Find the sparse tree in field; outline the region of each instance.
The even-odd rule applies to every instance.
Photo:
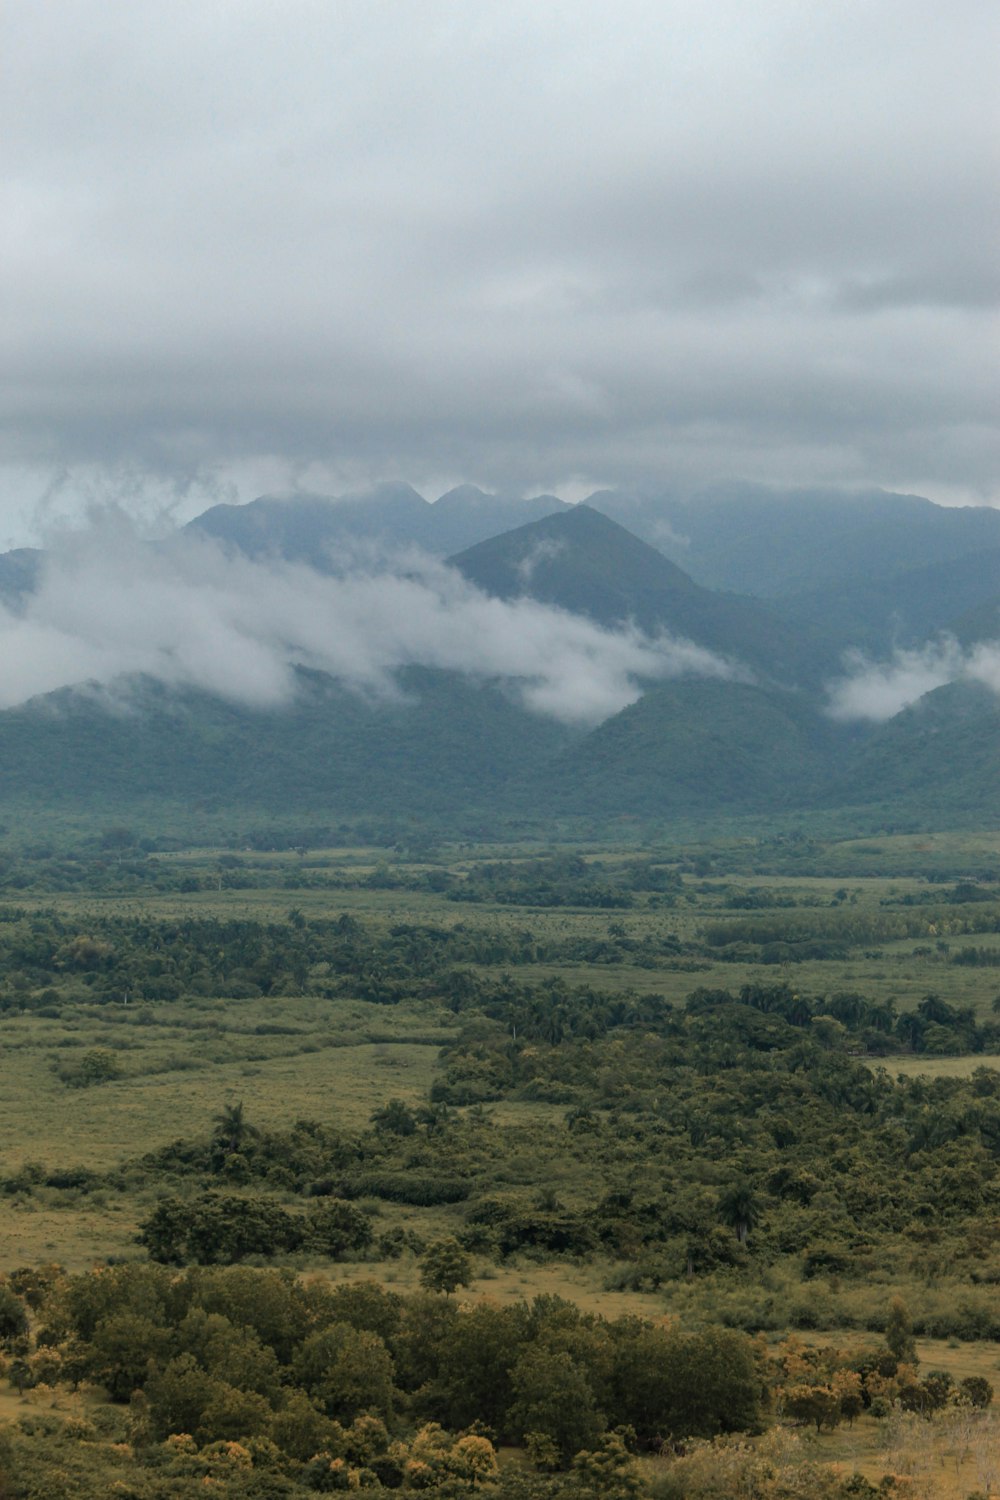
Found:
[[[972,1407],[978,1409],[984,1409],[992,1403],[994,1392],[992,1385],[984,1378],[980,1376],[970,1376],[960,1380],[959,1387],[962,1398]]]
[[[835,1372],[831,1380],[831,1387],[840,1404],[840,1414],[851,1426],[864,1409],[864,1402],[861,1377],[855,1370],[843,1369]]]
[[[87,1051],[81,1059],[78,1077],[81,1086],[88,1087],[114,1080],[121,1076],[121,1062],[115,1053],[103,1048],[95,1048]]]
[[[417,1119],[410,1107],[403,1101],[394,1098],[371,1114],[371,1122],[378,1131],[406,1137],[415,1133],[417,1126]]]
[[[216,1128],[213,1134],[213,1145],[227,1154],[239,1152],[247,1139],[257,1135],[257,1131],[246,1118],[243,1100],[236,1104],[224,1106],[220,1112],[212,1118]]]
[[[824,1425],[831,1430],[840,1424],[841,1416],[841,1403],[839,1397],[829,1385],[803,1383],[789,1387],[784,1391],[783,1406],[785,1414],[797,1420],[815,1423],[818,1434]]]
[[[974,1459],[978,1480],[987,1495],[992,1494],[1000,1477],[1000,1431],[990,1413],[979,1427],[973,1444]]]
[[[426,1290],[451,1294],[461,1285],[466,1287],[472,1278],[471,1259],[454,1238],[449,1238],[431,1245],[424,1255],[420,1273],[421,1284]]]
[[[885,1332],[885,1342],[890,1352],[899,1363],[915,1365],[919,1364],[912,1327],[912,1321],[906,1304],[901,1297],[895,1296],[891,1302]]]

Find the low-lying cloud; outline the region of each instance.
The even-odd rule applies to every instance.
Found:
[[[832,718],[844,721],[857,720],[884,722],[932,690],[958,680],[982,683],[1000,695],[1000,641],[982,642],[971,648],[964,648],[952,637],[944,636],[918,649],[897,650],[888,662],[875,662],[861,653],[853,653],[847,658],[848,674],[828,686],[828,711]]]
[[[63,539],[48,555],[37,590],[18,611],[0,609],[0,707],[6,708],[60,688],[110,684],[139,673],[169,685],[201,689],[250,706],[268,708],[291,701],[296,689],[296,666],[323,670],[364,695],[398,697],[397,669],[416,664],[454,671],[479,679],[509,678],[528,708],[569,724],[596,724],[640,697],[644,682],[683,675],[740,676],[738,667],[684,639],[649,637],[630,627],[611,631],[570,613],[529,600],[499,601],[478,591],[455,571],[423,558],[407,558],[394,572],[382,564],[331,577],[283,561],[261,562],[226,554],[212,542],[186,536],[156,548],[141,543],[123,523],[104,521],[86,533]]]

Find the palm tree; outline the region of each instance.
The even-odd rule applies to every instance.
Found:
[[[744,1178],[732,1183],[719,1199],[718,1209],[723,1222],[734,1230],[740,1244],[745,1244],[749,1232],[759,1220],[760,1215],[759,1204],[751,1184]]]
[[[243,1100],[234,1105],[227,1105],[217,1114],[213,1118],[216,1128],[213,1137],[213,1143],[227,1154],[239,1152],[246,1138],[257,1135],[257,1129],[250,1125],[245,1116]]]

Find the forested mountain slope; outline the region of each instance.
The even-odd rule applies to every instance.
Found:
[[[515,649],[458,653],[464,670],[386,664],[398,695],[357,691],[322,671],[297,669],[297,691],[287,706],[243,708],[201,689],[170,687],[170,641],[163,649],[166,681],[133,675],[99,690],[85,683],[0,711],[0,794],[8,802],[110,809],[159,798],[239,811],[279,808],[326,820],[372,813],[457,820],[642,817],[872,808],[930,825],[1000,813],[1000,700],[988,687],[955,680],[881,725],[836,726],[827,713],[829,683],[844,672],[843,647],[887,657],[891,645],[929,646],[929,659],[960,679],[967,666],[953,645],[935,659],[934,632],[947,623],[965,647],[998,639],[1000,624],[995,572],[1000,546],[970,549],[970,538],[996,534],[1000,513],[949,511],[906,496],[818,498],[810,511],[766,492],[710,496],[689,552],[705,557],[714,523],[719,552],[745,544],[750,560],[774,538],[780,514],[790,526],[761,582],[761,592],[793,577],[818,579],[825,535],[828,582],[855,557],[863,533],[871,547],[851,586],[835,584],[772,602],[708,589],[664,554],[590,505],[567,507],[547,496],[516,503],[464,486],[431,505],[408,486],[390,485],[366,497],[336,502],[318,496],[213,509],[194,526],[242,556],[238,566],[211,558],[211,585],[269,587],[284,559],[323,573],[321,587],[335,595],[355,545],[410,543],[434,543],[554,506],[555,510],[454,553],[447,564],[477,589],[500,601],[528,601],[586,618],[612,634],[573,649],[634,652],[636,631],[661,644],[643,648],[642,665],[622,668],[602,724],[581,712],[574,730],[525,706],[538,651],[519,680],[518,638],[527,614],[476,615],[485,630],[506,629]],[[28,549],[0,556],[0,594],[30,633],[58,628],[60,601],[49,584],[37,619],[32,595],[45,555]],[[442,611],[433,639],[446,639],[454,601],[472,597],[452,572],[395,574]],[[670,639],[693,642],[710,657],[671,655]],[[893,527],[899,568],[884,572]],[[941,543],[942,558],[926,563],[927,548]],[[369,574],[377,608],[382,573]],[[586,685],[592,657],[575,662]],[[420,656],[408,639],[402,660]],[[245,558],[267,561],[256,574]],[[543,613],[530,630],[550,627]]]
[[[530,597],[589,617],[608,627],[631,622],[652,635],[665,629],[775,679],[806,680],[836,662],[836,654],[828,649],[819,630],[790,626],[760,601],[705,589],[661,553],[588,505],[580,505],[477,545],[448,560],[483,591],[500,598]]]

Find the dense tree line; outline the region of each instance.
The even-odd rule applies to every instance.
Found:
[[[827,911],[764,913],[738,919],[715,920],[705,923],[700,934],[705,945],[718,959],[743,962],[783,963],[820,959],[844,959],[854,951],[877,948],[879,944],[911,938],[945,941],[951,936],[1000,932],[1000,908],[991,892],[984,902],[959,903],[958,907],[943,904],[904,910],[874,910],[841,904]]]
[[[632,931],[615,919],[604,928],[541,935],[520,924],[363,923],[348,915],[308,920],[294,907],[284,922],[192,916],[171,920],[113,915],[88,917],[87,924],[51,910],[0,909],[0,1009],[50,1008],[72,998],[171,1000],[186,997],[250,998],[275,994],[349,995],[387,1005],[410,999],[443,999],[452,1009],[495,1003],[472,971],[477,965],[514,969],[527,964],[578,964],[698,970],[706,959],[771,964],[844,956],[858,948],[902,938],[933,938],[946,954],[949,936],[1000,932],[1000,912],[994,903],[971,902],[959,907],[879,912],[840,904],[833,910],[788,913],[758,912],[751,918],[706,922],[697,939],[681,938],[667,926]],[[940,1023],[964,1032],[957,1050],[978,1050],[997,1041],[986,1032],[977,1037],[969,1016]],[[954,963],[994,966],[998,957],[991,947],[967,945],[950,955]],[[942,1047],[922,1045],[918,1050],[956,1051],[956,1041],[940,1037]],[[876,1017],[868,1032],[885,1029]],[[914,1045],[914,1038],[898,1035],[904,1045]]]
[[[97,1000],[130,997],[158,1001],[210,995],[238,999],[270,994],[350,995],[385,1005],[452,992],[455,965],[517,965],[547,961],[627,962],[650,965],[676,957],[682,946],[670,932],[635,940],[620,931],[600,938],[576,937],[542,940],[526,929],[398,923],[385,927],[362,923],[350,916],[307,921],[294,908],[285,922],[189,917],[171,920],[109,916],[89,920],[85,931],[75,921],[51,911],[29,913],[17,908],[0,909],[0,1009],[49,1007],[75,995]]]
[[[509,1306],[459,1303],[443,1294],[402,1297],[371,1282],[342,1284],[304,1283],[289,1274],[233,1269],[191,1270],[179,1276],[156,1266],[125,1265],[67,1278],[56,1269],[16,1272],[4,1294],[14,1310],[30,1299],[38,1325],[33,1351],[24,1342],[24,1316],[8,1334],[8,1345],[24,1365],[21,1384],[93,1381],[130,1408],[133,1441],[154,1463],[183,1439],[201,1451],[236,1441],[275,1470],[311,1489],[339,1488],[326,1476],[362,1472],[368,1489],[440,1489],[456,1495],[497,1477],[495,1444],[525,1444],[540,1470],[567,1470],[580,1451],[601,1454],[603,1443],[618,1444],[621,1470],[630,1463],[617,1428],[633,1450],[654,1449],[672,1438],[759,1429],[766,1400],[766,1373],[749,1338],[722,1330],[688,1334],[632,1318],[606,1321],[554,1296]]]
[[[747,1492],[763,1500],[797,1494],[820,1500],[873,1500],[887,1489],[807,1464],[788,1469],[760,1449],[719,1440],[726,1433],[757,1434],[773,1417],[819,1431],[895,1408],[929,1418],[947,1406],[975,1414],[992,1402],[992,1386],[979,1376],[955,1385],[946,1372],[919,1370],[908,1312],[898,1299],[890,1308],[882,1345],[806,1345],[792,1337],[772,1346],[720,1328],[691,1333],[634,1317],[605,1320],[553,1295],[508,1305],[433,1294],[402,1296],[371,1281],[332,1285],[259,1269],[211,1268],[178,1273],[135,1263],[69,1276],[55,1266],[19,1269],[0,1288],[0,1325],[9,1379],[19,1389],[97,1384],[120,1410],[102,1423],[105,1443],[86,1417],[40,1427],[29,1418],[0,1441],[0,1472],[9,1495],[40,1500],[105,1492],[164,1500],[207,1478],[214,1492],[232,1496],[292,1496],[349,1489],[518,1500],[668,1500]],[[520,1447],[522,1461],[500,1467],[496,1449],[503,1444]],[[635,1456],[657,1453],[662,1461],[643,1475]]]

